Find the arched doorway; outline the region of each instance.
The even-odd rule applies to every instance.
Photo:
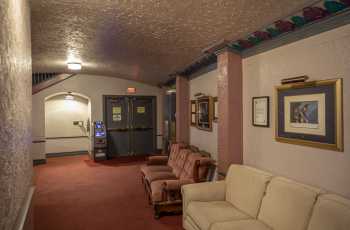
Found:
[[[45,134],[46,140],[45,151],[47,156],[56,156],[73,155],[87,153],[90,147],[90,138],[91,104],[90,99],[87,97],[78,93],[70,92],[63,92],[51,95],[45,98]]]

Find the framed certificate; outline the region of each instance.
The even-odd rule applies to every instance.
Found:
[[[268,127],[270,126],[269,121],[269,98],[268,96],[264,96],[262,97],[253,97],[252,102],[252,122],[253,126],[262,127]]]

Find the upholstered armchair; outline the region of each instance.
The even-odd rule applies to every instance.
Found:
[[[155,172],[172,172],[176,160],[179,155],[180,149],[184,148],[186,145],[183,143],[175,143],[171,145],[169,156],[162,155],[158,156],[153,156],[149,157],[147,162],[145,165],[141,166],[141,174],[142,182],[145,182],[144,178],[151,174]]]
[[[173,178],[162,180],[155,180],[150,183],[150,190],[149,192],[150,198],[154,207],[155,214],[155,218],[159,218],[162,212],[180,212],[182,209],[182,204],[181,187],[184,185],[196,183],[206,181],[210,170],[214,164],[213,160],[207,157],[203,157],[198,153],[190,152],[187,157],[184,165],[182,170],[177,178]]]

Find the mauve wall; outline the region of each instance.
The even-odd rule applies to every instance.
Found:
[[[311,37],[243,60],[243,72],[244,132],[244,163],[268,170],[280,175],[286,176],[308,184],[319,186],[331,191],[341,194],[350,198],[350,129],[350,102],[350,24],[339,28]],[[274,91],[274,86],[279,85],[282,78],[290,77],[307,75],[313,80],[336,78],[344,78],[344,134],[345,152],[337,152],[276,142],[274,138],[274,122],[275,116],[274,111],[275,101],[273,97]],[[253,96],[270,96],[272,100],[271,105],[271,128],[256,128],[251,125],[251,100]]]
[[[31,50],[29,4],[27,0],[1,0],[0,3],[0,106],[0,230],[11,230],[13,229],[24,199],[27,195],[29,189],[32,184],[32,158],[30,153],[31,135]]]
[[[213,122],[213,130],[210,132],[198,129],[194,126],[190,126],[190,143],[195,146],[212,154],[213,158],[217,159],[218,146],[217,145],[217,123]],[[218,71],[214,70],[209,72],[191,80],[189,84],[190,84],[190,100],[195,100],[195,93],[202,93],[206,95],[216,97],[217,95],[217,79]]]

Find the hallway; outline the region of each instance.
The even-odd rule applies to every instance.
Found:
[[[34,202],[34,224],[36,230],[63,230],[84,230],[107,229],[150,229],[155,230],[159,229],[170,230],[181,229],[181,216],[167,216],[163,217],[159,220],[154,220],[152,207],[148,203],[140,178],[139,166],[144,162],[141,161],[128,163],[112,160],[105,163],[95,163],[89,160],[88,156],[82,156],[54,158],[49,158],[47,164],[35,167],[35,178],[36,188]]]

